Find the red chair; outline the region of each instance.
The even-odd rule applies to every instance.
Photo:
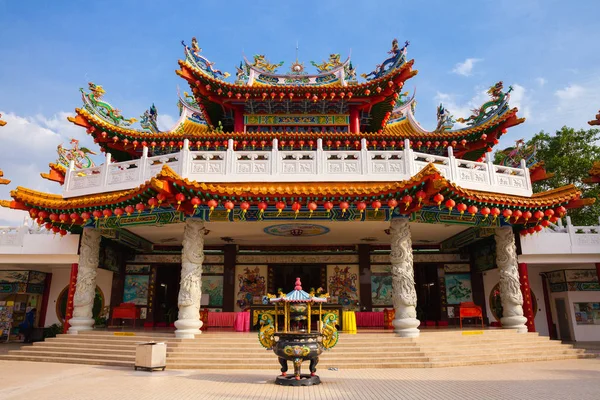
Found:
[[[476,306],[474,302],[461,302],[459,307],[460,307],[459,313],[460,327],[462,330],[462,322],[463,318],[481,318],[482,328],[483,330],[483,321],[482,310],[480,306]]]
[[[393,322],[393,321],[395,317],[395,309],[387,309],[387,308],[383,310],[384,316],[384,329],[394,329]]]
[[[133,326],[135,329],[136,319],[140,318],[140,309],[138,309],[134,303],[122,303],[118,306],[113,308],[111,323],[114,327],[114,318],[123,319],[133,319]]]

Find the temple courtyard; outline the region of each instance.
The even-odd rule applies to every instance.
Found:
[[[318,370],[323,384],[312,387],[284,387],[272,384],[277,371],[267,369],[226,371],[220,370],[169,370],[154,373],[99,366],[26,362],[0,361],[0,367],[3,372],[3,384],[0,390],[0,398],[5,400],[26,398],[55,399],[166,399],[292,399],[545,399],[598,399],[597,391],[600,378],[600,359],[587,359],[445,368],[402,369]]]

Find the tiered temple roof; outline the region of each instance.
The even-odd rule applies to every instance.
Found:
[[[590,204],[594,199],[581,199],[581,191],[571,185],[542,193],[532,194],[527,160],[519,160],[519,166],[494,166],[489,155],[484,162],[472,162],[490,152],[505,130],[524,121],[508,103],[511,87],[505,92],[501,82],[489,88],[490,99],[468,118],[455,120],[441,104],[437,111],[439,121],[433,131],[424,130],[414,117],[415,101],[401,92],[405,81],[415,75],[414,60],[406,61],[407,42],[401,49],[394,40],[389,57],[359,83],[349,58],[344,63],[336,53],[321,64],[313,63],[319,73],[305,74],[303,65],[296,61],[288,74],[276,73],[281,64],[270,64],[263,55],[241,62],[234,84],[226,81],[228,74],[214,68],[214,64],[203,56],[195,39],[190,47],[185,46],[185,60],[180,60],[178,74],[187,80],[193,93],[179,96],[180,118],[171,130],[162,131],[157,127],[158,113],[153,104],[140,118],[141,129],[131,127],[138,119],[123,117],[120,111],[104,100],[105,89],[90,82],[88,91],[81,89],[84,106],[69,120],[85,129],[108,155],[104,165],[96,167],[88,156],[91,151],[77,146],[67,150],[59,146],[59,161],[50,164],[50,172],[41,176],[65,184],[63,195],[46,194],[20,187],[11,192],[12,201],[2,201],[1,206],[25,210],[49,229],[62,234],[90,225],[119,227],[137,223],[138,218],[149,223],[167,223],[184,219],[186,215],[211,220],[245,220],[275,218],[291,209],[291,217],[332,219],[343,220],[384,220],[400,215],[429,215],[423,218],[487,226],[518,223],[535,232],[566,213],[566,209]],[[465,125],[453,130],[455,122]]]

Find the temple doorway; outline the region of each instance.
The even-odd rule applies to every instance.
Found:
[[[423,321],[439,321],[441,318],[441,311],[440,294],[438,279],[438,264],[427,264],[419,263],[414,265],[415,283],[417,294],[417,318]]]
[[[160,324],[164,324],[169,327],[177,318],[178,306],[177,302],[179,290],[179,286],[181,269],[181,265],[177,264],[170,264],[168,265],[162,265],[157,267],[156,283],[155,288],[155,301],[154,322]]]
[[[270,288],[272,293],[280,289],[285,293],[294,290],[295,281],[298,276],[301,280],[303,290],[309,292],[312,288],[316,289],[320,287],[326,290],[326,266],[321,264],[308,264],[298,265],[283,264],[277,265],[269,266],[273,273],[273,283]]]

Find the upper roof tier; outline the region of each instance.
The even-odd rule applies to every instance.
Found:
[[[121,112],[103,99],[105,92],[102,86],[89,82],[89,92],[81,89],[84,106],[75,110],[77,115],[68,120],[86,128],[103,150],[111,153],[114,160],[124,161],[141,157],[143,147],[148,147],[151,156],[172,152],[183,145],[185,138],[195,150],[224,149],[228,139],[234,139],[236,148],[257,147],[267,150],[274,139],[279,139],[280,146],[301,148],[320,139],[331,143],[328,148],[355,149],[363,137],[373,149],[397,149],[409,138],[413,150],[446,156],[448,146],[453,146],[456,158],[479,159],[497,143],[499,137],[510,127],[524,121],[517,117],[517,109],[508,107],[511,89],[503,93],[502,81],[489,89],[490,99],[466,119],[457,119],[466,126],[453,130],[454,119],[442,105],[438,108],[438,124],[434,130],[426,131],[417,121],[414,114],[416,102],[401,92],[404,82],[418,72],[412,70],[413,60],[406,61],[407,43],[400,49],[395,39],[389,57],[371,73],[362,75],[366,81],[359,83],[349,58],[343,62],[338,54],[333,54],[320,64],[313,62],[318,74],[304,74],[304,66],[298,62],[293,63],[291,72],[283,74],[276,73],[281,64],[270,64],[263,55],[255,56],[252,63],[246,59],[241,63],[234,84],[224,80],[230,75],[214,68],[214,63],[202,56],[196,40],[190,47],[184,45],[185,59],[179,62],[181,69],[176,72],[189,82],[192,92],[179,97],[180,118],[171,129],[162,132],[157,125],[158,110],[153,105],[140,118],[141,129],[133,126],[137,119],[124,117]]]

